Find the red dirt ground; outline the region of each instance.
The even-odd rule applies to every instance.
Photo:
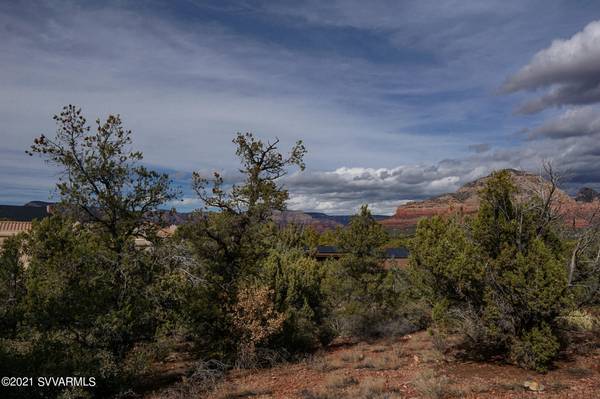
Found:
[[[175,397],[179,398],[190,397],[213,399],[240,398],[296,398],[315,399],[350,398],[354,399],[443,398],[600,398],[600,340],[598,336],[582,337],[570,347],[576,348],[575,352],[565,353],[554,369],[545,374],[541,374],[501,363],[482,363],[460,360],[435,349],[430,335],[424,331],[394,339],[386,339],[368,343],[337,342],[325,351],[303,362],[282,364],[269,369],[249,370],[235,370],[229,373],[219,386],[209,394],[192,393],[188,391],[173,396],[173,392],[159,391],[147,396],[153,398]],[[525,381],[534,381],[544,386],[543,392],[534,392],[524,386]]]

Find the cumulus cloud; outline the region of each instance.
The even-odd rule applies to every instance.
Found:
[[[454,191],[467,182],[484,175],[490,171],[486,168],[474,167],[469,162],[445,160],[435,165],[404,165],[392,168],[375,168],[344,167],[331,171],[318,171],[297,173],[288,177],[285,181],[290,190],[290,208],[338,213],[354,212],[365,202],[379,213],[390,214],[401,204],[411,200],[427,198],[431,196]]]
[[[504,91],[509,92],[547,88],[547,92],[540,97],[526,103],[518,110],[523,113],[534,113],[552,106],[589,104],[600,101],[600,21],[594,21],[589,24],[580,32],[565,40],[556,40],[547,48],[542,50],[535,54],[531,61],[508,79],[503,86]]]

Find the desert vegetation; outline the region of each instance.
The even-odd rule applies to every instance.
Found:
[[[281,371],[283,364],[316,380],[321,388],[300,387],[289,394],[301,398],[396,398],[409,392],[424,397],[466,397],[479,393],[455,386],[458,376],[443,370],[453,359],[514,365],[525,371],[550,372],[563,355],[575,347],[597,350],[600,273],[600,239],[593,220],[585,230],[567,230],[556,211],[554,173],[548,168],[549,180],[540,181],[540,190],[523,193],[505,170],[492,174],[481,193],[481,205],[474,216],[435,217],[421,220],[413,237],[390,235],[364,205],[346,227],[321,233],[299,225],[277,226],[270,215],[285,209],[288,193],[280,181],[291,169],[304,169],[305,148],[300,140],[286,153],[280,152],[278,140],[265,142],[248,133],[236,135],[233,141],[243,179],[231,186],[216,172],[211,178],[195,172],[192,184],[203,207],[170,238],[157,234],[163,222],[161,208],[178,196],[168,176],[143,167],[141,153],[132,149],[132,133],[124,128],[118,115],[90,127],[78,108],[68,105],[56,118],[56,137],[39,136],[28,152],[62,168],[57,190],[61,197],[60,212],[34,224],[32,232],[4,241],[0,254],[0,371],[7,376],[70,376],[95,377],[95,387],[16,388],[2,391],[4,397],[206,397],[270,397],[276,388],[268,384],[239,387],[234,382],[270,370]],[[381,267],[381,251],[400,242],[410,247],[410,267]],[[319,262],[310,254],[315,244],[335,244],[344,252],[341,258]],[[165,359],[185,355],[182,373],[163,381]],[[576,366],[570,374],[588,377],[599,372]],[[135,240],[142,238],[152,245],[136,248]],[[499,385],[482,387],[492,394]]]

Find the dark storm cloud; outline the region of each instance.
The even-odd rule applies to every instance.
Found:
[[[535,139],[547,138],[551,139],[563,139],[573,137],[581,137],[598,135],[600,132],[600,109],[597,107],[582,107],[568,110],[559,116],[549,120],[528,132],[528,139]]]

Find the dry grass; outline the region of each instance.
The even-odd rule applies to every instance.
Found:
[[[378,394],[382,393],[386,391],[386,379],[381,378],[368,377],[363,380],[360,385],[360,390],[365,394],[369,395]]]
[[[437,330],[430,330],[431,338],[432,345],[434,349],[442,354],[446,353],[446,352],[449,348],[449,344],[447,336],[441,332]]]
[[[399,345],[397,345],[392,348],[392,355],[398,358],[403,358],[408,356],[408,354],[406,350],[403,346]]]
[[[302,399],[339,399],[339,395],[336,394],[329,391],[318,391],[318,392],[310,390],[301,390],[303,391],[299,392],[299,397]]]
[[[402,358],[398,357],[393,354],[389,355],[384,355],[376,359],[374,363],[375,369],[380,371],[391,370],[396,370],[402,367],[405,363]]]
[[[367,357],[361,362],[354,367],[356,369],[376,369],[376,366],[373,360],[372,359]]]
[[[593,375],[593,371],[589,369],[577,367],[573,367],[575,368],[567,368],[565,371],[569,374],[575,377],[582,378],[586,378],[592,375]]]
[[[339,374],[335,375],[330,375],[325,379],[325,383],[327,388],[338,389],[342,389],[348,387],[352,385],[358,384],[358,380],[352,376]]]
[[[343,354],[340,359],[348,363],[356,363],[361,361],[365,358],[364,354],[362,350],[354,350]]]
[[[427,369],[422,372],[412,381],[415,388],[423,397],[431,399],[441,399],[447,396],[449,392],[448,386],[449,382],[448,378],[446,376],[437,374],[433,369]]]
[[[357,389],[349,393],[346,397],[349,399],[399,399],[403,397],[397,392],[388,389],[386,385],[386,380],[382,378],[366,377]]]
[[[305,361],[309,369],[320,372],[326,372],[333,371],[339,369],[343,367],[342,363],[335,359],[329,359],[326,357],[312,356]]]
[[[224,392],[218,399],[239,399],[256,397],[270,395],[274,392],[272,390],[259,388],[249,387],[231,387]]]

